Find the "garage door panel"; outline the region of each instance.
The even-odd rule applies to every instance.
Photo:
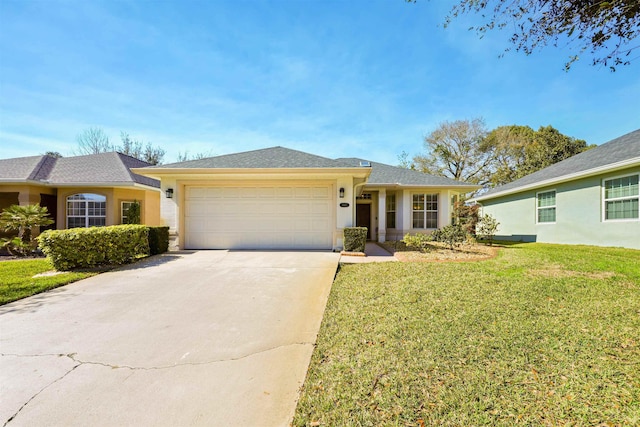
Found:
[[[333,210],[335,205],[333,186],[328,184],[324,186],[314,185],[266,185],[262,183],[243,186],[236,185],[212,187],[196,186],[187,186],[185,193],[185,247],[191,249],[222,248],[238,249],[261,248],[286,249],[294,248],[305,249],[332,249],[334,223]]]

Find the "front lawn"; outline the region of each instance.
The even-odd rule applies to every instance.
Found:
[[[293,424],[297,426],[434,426],[522,425],[621,426],[640,425],[640,250],[537,244],[519,244],[502,248],[497,258],[485,261],[461,263],[388,263],[343,265],[334,283]]]
[[[0,261],[0,305],[4,304],[42,292],[94,275],[97,273],[77,272],[66,272],[54,275],[37,277],[32,277],[35,275],[53,271],[54,269],[47,259],[43,259],[12,260]]]

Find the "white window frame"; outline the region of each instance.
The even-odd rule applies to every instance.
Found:
[[[386,208],[385,206],[386,220],[386,224],[387,228],[396,229],[397,218],[396,214],[397,210],[397,198],[395,193],[391,194],[387,194],[385,200]],[[389,214],[393,214],[393,226],[389,226]],[[392,201],[392,207],[390,205]]]
[[[439,224],[439,217],[440,197],[440,193],[432,193],[419,192],[411,194],[411,229],[428,230],[434,230],[438,228]],[[420,210],[414,210],[414,196],[419,196],[421,195],[425,196],[424,205],[424,209]],[[414,213],[421,212],[423,215],[424,227],[414,227]],[[427,213],[433,213],[434,211],[436,214],[436,227],[427,227]],[[427,203],[433,203],[433,201],[427,201],[427,196],[435,196],[436,209],[427,209]]]
[[[84,218],[84,224],[81,228],[86,228],[94,226],[102,226],[106,225],[107,199],[105,195],[97,193],[74,193],[65,197],[65,212],[66,216],[65,221],[66,228],[77,228],[69,226],[69,218]],[[104,203],[104,215],[89,215],[89,203]],[[98,201],[88,199],[70,200],[72,197],[83,194],[97,196],[105,199]],[[73,209],[80,208],[85,212],[81,215],[70,214],[70,204],[84,205],[83,206],[71,207]],[[104,225],[93,225],[89,224],[91,218],[104,218]]]
[[[602,179],[601,188],[602,198],[601,196],[602,204],[601,208],[602,210],[601,217],[603,222],[635,222],[640,221],[640,211],[638,218],[607,219],[606,216],[606,210],[607,202],[615,201],[628,200],[638,199],[640,204],[640,189],[638,195],[627,196],[607,199],[606,196],[606,182],[618,179],[636,176],[638,176],[640,182],[640,174],[636,173],[632,173],[630,174],[621,175],[605,178]]]
[[[536,217],[536,224],[544,225],[555,224],[557,220],[557,215],[558,211],[557,206],[557,193],[556,189],[548,189],[550,190],[541,191],[536,193],[535,203],[536,209],[535,213]],[[555,201],[554,205],[550,206],[542,206],[544,207],[539,206],[539,195],[547,193],[550,193],[553,192]],[[554,209],[554,221],[539,221],[540,215],[540,210],[553,209]]]

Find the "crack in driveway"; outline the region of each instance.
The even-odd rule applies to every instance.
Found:
[[[210,364],[237,361],[245,359],[249,357],[286,347],[299,346],[315,346],[315,343],[309,342],[297,342],[295,343],[283,344],[255,351],[241,356],[222,359],[216,359],[207,361],[199,362],[176,363],[172,365],[159,366],[155,367],[146,367],[123,365],[115,365],[103,362],[82,360],[77,358],[77,353],[41,354],[22,354],[0,353],[0,357],[8,356],[11,357],[49,357],[53,356],[62,357],[66,357],[81,365],[85,364],[102,366],[114,369],[147,370],[157,370],[170,369],[183,366],[198,366]]]
[[[61,376],[43,387],[26,401],[2,426],[5,427],[32,401],[45,390],[63,379],[72,372],[82,365],[94,365],[106,367],[113,369],[126,369],[134,371],[146,371],[170,369],[185,366],[198,366],[242,360],[252,356],[276,350],[282,348],[296,346],[315,346],[315,344],[310,342],[298,342],[296,343],[283,344],[260,350],[255,351],[238,357],[223,359],[219,359],[201,362],[177,363],[173,365],[154,367],[137,367],[125,365],[114,365],[102,362],[81,360],[77,358],[77,353],[41,354],[22,354],[0,353],[0,357],[15,357],[19,358],[26,357],[65,357],[76,363],[75,365]]]
[[[8,425],[28,404],[45,390],[54,384],[60,381],[80,366],[81,366],[81,363],[78,363],[61,376],[43,387],[23,404],[12,416],[8,418],[6,422],[3,425],[3,427]],[[5,356],[4,354],[1,356]]]

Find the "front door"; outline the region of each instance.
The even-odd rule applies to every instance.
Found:
[[[371,241],[371,204],[356,204],[356,227],[366,227],[368,230],[367,239]]]

